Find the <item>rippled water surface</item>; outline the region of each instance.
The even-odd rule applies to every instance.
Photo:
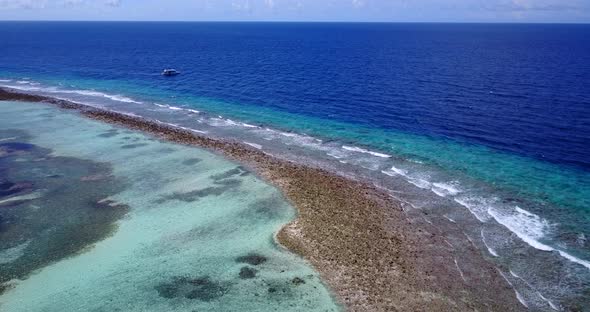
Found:
[[[276,156],[322,166],[338,172],[370,180],[407,204],[408,211],[428,212],[427,222],[443,221],[463,229],[466,237],[475,242],[511,283],[524,305],[544,310],[590,307],[590,150],[587,145],[590,140],[590,27],[586,25],[338,24],[141,23],[1,23],[0,85],[23,91],[49,95],[141,116],[210,136],[234,139]],[[161,77],[160,70],[173,66],[183,73],[175,77]]]
[[[240,166],[198,149],[160,142],[142,134],[102,124],[40,104],[0,102],[0,311],[95,311],[112,310],[139,311],[236,311],[240,310],[257,311],[282,310],[334,311],[338,309],[316,273],[302,260],[274,245],[273,234],[294,216],[294,209],[287,204],[277,190],[264,183]]]

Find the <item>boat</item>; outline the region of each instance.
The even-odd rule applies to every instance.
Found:
[[[181,73],[174,69],[164,69],[162,73],[163,76],[174,76],[179,74]]]

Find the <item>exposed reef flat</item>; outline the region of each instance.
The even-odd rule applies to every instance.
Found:
[[[277,159],[259,150],[240,143],[214,139],[134,116],[101,110],[70,102],[38,96],[15,93],[5,90],[0,92],[0,100],[14,100],[51,103],[67,109],[76,109],[82,114],[93,119],[144,131],[166,140],[207,148],[239,162],[279,188],[298,210],[298,217],[279,232],[276,237],[282,245],[306,258],[320,273],[323,279],[338,296],[344,305],[351,311],[427,311],[431,310],[454,311],[476,310],[481,311],[519,311],[524,309],[517,299],[513,290],[493,265],[486,260],[475,246],[458,247],[444,238],[447,231],[461,231],[451,224],[426,224],[406,215],[400,203],[381,190],[367,183],[350,179],[322,169]],[[210,283],[205,277],[176,278],[158,289],[167,296],[191,296],[192,291],[200,296]],[[262,261],[253,255],[246,255],[238,261],[244,268],[242,278],[255,275],[255,263]],[[174,194],[181,200],[198,198],[199,194]],[[211,193],[214,189],[231,187],[230,183],[212,185]],[[223,285],[215,285],[213,295],[223,292]],[[281,286],[268,288],[270,293],[276,292]]]
[[[274,241],[275,234],[286,224],[295,218],[295,210],[277,190],[238,164],[203,149],[157,139],[150,135],[86,118],[74,112],[36,103],[0,101],[0,310],[13,312],[46,311],[107,311],[114,310],[137,311],[339,311],[339,307],[317,272],[301,258],[279,247]]]

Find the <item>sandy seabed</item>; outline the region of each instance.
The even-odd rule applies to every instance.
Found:
[[[298,217],[275,235],[279,243],[308,260],[348,311],[519,311],[525,309],[518,301],[512,288],[503,278],[494,265],[487,261],[475,246],[459,247],[445,238],[445,232],[462,231],[452,224],[430,224],[417,221],[406,214],[400,203],[385,192],[364,181],[358,181],[318,168],[279,159],[241,143],[210,138],[138,117],[102,110],[71,102],[45,97],[0,90],[0,100],[39,102],[56,105],[64,109],[73,109],[90,118],[146,132],[169,141],[205,148],[242,164],[280,189],[288,200],[297,208]]]

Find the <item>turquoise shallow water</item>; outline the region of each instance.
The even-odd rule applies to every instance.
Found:
[[[472,178],[494,186],[496,191],[508,193],[507,197],[521,197],[534,202],[539,206],[553,205],[559,207],[559,211],[549,211],[543,208],[533,208],[551,218],[567,218],[563,224],[568,230],[579,234],[590,235],[590,173],[568,166],[564,166],[499,151],[480,145],[462,143],[452,140],[411,134],[398,131],[367,127],[361,125],[303,116],[262,107],[255,107],[224,101],[184,95],[151,87],[147,88],[131,82],[119,81],[79,79],[73,77],[59,80],[48,78],[39,80],[51,86],[59,86],[74,92],[58,95],[86,101],[101,106],[112,100],[100,95],[88,100],[93,96],[87,91],[91,91],[117,96],[106,106],[145,115],[149,114],[144,110],[152,108],[139,105],[143,103],[158,103],[176,106],[180,108],[201,110],[214,116],[219,115],[255,125],[261,124],[274,129],[280,129],[308,135],[326,140],[336,140],[343,143],[359,145],[401,158],[426,165],[436,169],[441,169],[460,178]],[[27,90],[45,89],[25,84],[17,84],[13,82],[3,84]],[[174,117],[165,116],[170,118],[174,123]],[[116,102],[122,98],[123,102]]]
[[[518,292],[518,298],[532,309],[547,310],[590,307],[590,180],[589,64],[590,28],[586,25],[265,23],[51,23],[1,22],[0,85],[134,114],[210,136],[240,141],[282,158],[303,162],[374,183],[405,203],[408,214],[443,226],[458,226],[503,273]],[[159,75],[163,67],[175,67],[183,73],[172,78]],[[82,169],[91,164],[75,163]]]
[[[79,79],[74,77],[60,79],[37,77],[33,80],[8,77],[2,85],[29,92],[64,98],[99,107],[134,114],[210,136],[240,141],[279,157],[321,166],[343,173],[364,177],[392,191],[392,195],[409,204],[410,209],[429,212],[432,218],[445,218],[463,227],[465,231],[500,268],[513,285],[520,288],[519,295],[528,305],[551,310],[552,306],[567,305],[573,302],[589,302],[586,293],[590,286],[590,249],[588,244],[589,228],[590,176],[586,171],[463,142],[322,119],[224,101],[184,95],[128,81]]]
[[[13,278],[0,280],[6,288],[0,299],[1,311],[96,311],[121,309],[127,311],[179,311],[240,310],[329,311],[338,310],[330,294],[319,279],[318,274],[301,259],[283,250],[274,243],[273,234],[284,224],[294,218],[294,210],[276,190],[237,165],[203,150],[158,141],[145,135],[82,118],[73,113],[40,104],[0,102],[1,161],[5,192],[0,194],[0,234],[3,238],[0,247],[0,272]],[[55,198],[68,198],[76,198],[57,202]],[[72,237],[78,237],[76,244],[72,246]],[[37,241],[47,242],[47,248]],[[53,258],[46,262],[48,253]]]

